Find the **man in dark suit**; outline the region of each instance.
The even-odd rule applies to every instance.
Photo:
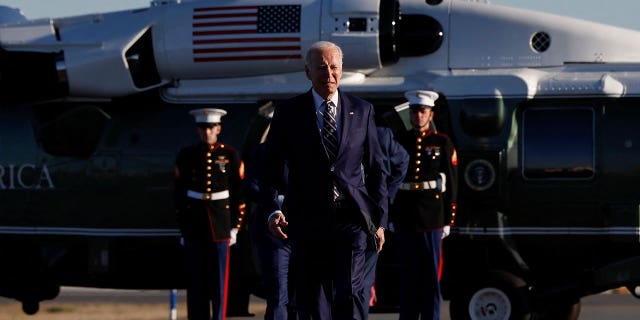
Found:
[[[405,176],[409,163],[409,155],[402,145],[396,140],[391,129],[387,127],[379,120],[377,130],[379,141],[384,157],[384,161],[387,177],[388,201],[391,209],[397,191]],[[365,255],[364,284],[363,298],[366,314],[368,314],[369,306],[374,305],[376,300],[375,289],[375,284],[376,268],[379,254],[374,248],[370,248]]]
[[[291,255],[291,247],[290,240],[276,237],[269,232],[267,223],[268,217],[271,213],[269,204],[266,209],[261,199],[260,173],[264,171],[263,165],[264,149],[265,144],[260,142],[252,151],[246,163],[246,168],[244,182],[247,190],[246,194],[249,199],[253,200],[251,226],[251,234],[256,246],[260,265],[266,303],[266,308],[264,316],[264,320],[296,320],[291,297],[292,290],[289,290],[289,263]],[[278,200],[284,199],[286,185],[278,187]],[[286,184],[286,170],[282,182]]]
[[[342,50],[331,42],[322,41],[314,44],[307,52],[305,71],[312,84],[312,89],[287,101],[276,107],[266,143],[264,190],[274,190],[268,193],[273,194],[286,164],[289,171],[287,179],[287,191],[281,209],[274,200],[272,205],[273,211],[268,220],[270,231],[278,237],[290,239],[292,246],[291,278],[294,286],[295,304],[300,319],[364,319],[365,312],[362,302],[363,270],[368,241],[375,241],[379,251],[384,243],[384,229],[387,223],[387,199],[386,178],[383,167],[383,157],[377,137],[373,106],[366,101],[338,90],[342,69]]]

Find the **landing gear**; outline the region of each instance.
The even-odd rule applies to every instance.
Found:
[[[465,292],[453,297],[450,303],[450,313],[452,320],[505,320],[512,319],[527,320],[531,319],[531,313],[529,303],[527,287],[523,280],[513,275],[506,273],[493,273],[486,276],[484,281],[479,281],[470,285],[470,289]]]
[[[24,313],[28,315],[32,315],[36,314],[39,310],[39,302],[36,300],[28,300],[22,302],[22,308]]]
[[[23,284],[18,288],[9,291],[7,296],[15,299],[21,302],[23,312],[28,315],[35,315],[39,310],[39,305],[40,301],[54,299],[60,293],[60,286],[56,284],[42,281],[41,283],[29,285]]]

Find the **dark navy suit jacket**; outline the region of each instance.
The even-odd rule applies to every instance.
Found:
[[[387,227],[388,218],[386,176],[384,172],[383,155],[378,141],[374,119],[374,107],[363,99],[339,91],[339,112],[341,127],[340,145],[334,164],[330,163],[326,154],[318,126],[313,97],[310,91],[292,98],[277,106],[274,113],[266,143],[264,170],[266,175],[263,181],[267,190],[273,190],[281,177],[286,163],[288,167],[288,188],[282,208],[289,225],[284,231],[294,239],[321,236],[335,221],[332,208],[332,189],[334,181],[346,199],[356,204],[363,219],[365,230],[372,236],[380,226]],[[272,209],[278,209],[274,201]]]

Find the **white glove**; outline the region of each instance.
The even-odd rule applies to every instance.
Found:
[[[450,233],[450,225],[449,227],[448,225],[443,227],[442,239],[446,238]]]
[[[237,238],[238,228],[232,228],[230,232],[230,237],[231,235],[229,246],[232,246],[236,244],[237,240]]]

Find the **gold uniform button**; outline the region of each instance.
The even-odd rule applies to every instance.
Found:
[[[211,152],[209,152],[205,155],[208,157],[211,157],[212,153],[211,155]]]
[[[207,177],[209,178],[213,175],[211,173],[207,173]]]
[[[213,168],[211,166],[207,166],[206,169],[208,171],[209,171]]]
[[[420,143],[422,142],[422,139],[421,138],[417,138],[417,142]]]
[[[421,153],[417,152],[419,153],[416,153],[417,158],[418,157],[421,157]]]
[[[418,165],[422,163],[421,162],[420,160],[416,160],[416,164]]]
[[[211,192],[211,188],[207,188],[206,190],[207,192]]]
[[[212,163],[212,160],[211,159],[207,159],[207,163]]]

